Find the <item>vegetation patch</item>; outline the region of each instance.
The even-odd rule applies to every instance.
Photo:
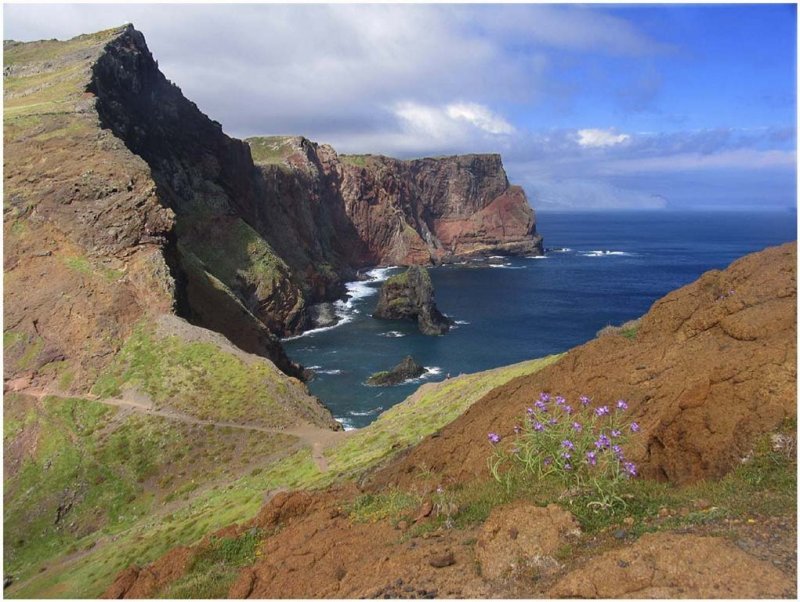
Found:
[[[199,553],[194,559],[186,575],[172,584],[164,593],[164,598],[193,599],[209,598],[213,599],[226,598],[229,589],[237,575],[236,569],[253,564],[257,557],[257,548],[261,538],[260,530],[253,528],[238,537],[212,538],[210,545]]]
[[[422,499],[420,495],[394,489],[389,491],[376,494],[365,494],[358,497],[346,508],[348,515],[352,521],[359,523],[372,523],[386,519],[392,519],[396,521],[405,513],[417,509]]]
[[[250,363],[207,342],[187,342],[175,336],[158,337],[150,327],[139,326],[125,343],[107,372],[96,381],[93,391],[103,397],[118,396],[125,385],[132,386],[147,394],[158,404],[164,404],[205,420],[228,421],[278,427],[293,423],[294,418],[280,400],[288,395],[285,379],[272,365],[265,362]]]
[[[632,340],[636,338],[642,320],[638,317],[637,319],[631,320],[619,326],[614,326],[610,325],[606,326],[597,332],[597,336],[618,335]]]

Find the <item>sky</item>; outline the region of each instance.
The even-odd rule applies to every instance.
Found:
[[[403,158],[477,152],[500,152],[511,181],[523,185],[535,209],[543,210],[626,209],[783,209],[796,206],[796,5],[274,5],[56,5],[4,4],[4,39],[27,40],[70,37],[131,22],[143,33],[164,74],[231,136],[300,134],[335,147],[339,152],[386,154]]]

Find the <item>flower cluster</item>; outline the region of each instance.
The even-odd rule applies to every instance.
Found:
[[[541,393],[536,401],[526,411],[521,425],[515,426],[513,445],[508,449],[499,445],[501,438],[495,433],[489,433],[488,437],[495,449],[489,462],[492,473],[499,480],[515,468],[538,478],[556,478],[562,480],[567,488],[590,488],[597,491],[599,499],[598,506],[609,507],[616,500],[622,501],[616,494],[618,486],[627,479],[637,477],[637,468],[626,455],[625,449],[629,435],[640,432],[640,424],[626,420],[628,403],[621,399],[612,404],[595,403],[585,395],[579,396],[577,404],[571,404],[561,395],[552,397],[547,393]]]

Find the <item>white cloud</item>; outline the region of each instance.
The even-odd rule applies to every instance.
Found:
[[[578,143],[581,147],[594,148],[615,146],[628,141],[631,137],[627,134],[616,134],[613,130],[591,129],[582,129],[577,131]]]
[[[492,112],[488,107],[475,103],[455,103],[447,106],[445,109],[447,116],[456,120],[464,120],[481,129],[491,134],[512,134],[515,130],[513,126],[502,117]]]

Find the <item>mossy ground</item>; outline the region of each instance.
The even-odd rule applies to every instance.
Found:
[[[31,561],[24,569],[18,564],[6,565],[7,572],[14,574],[24,583],[6,592],[9,597],[94,597],[103,592],[120,570],[132,564],[143,565],[156,559],[174,546],[191,544],[212,531],[253,517],[263,504],[265,494],[278,488],[312,488],[323,487],[338,479],[354,477],[370,467],[443,427],[491,389],[521,375],[532,373],[557,360],[558,355],[499,369],[452,379],[420,391],[410,399],[386,412],[374,423],[325,451],[330,466],[327,472],[320,472],[307,447],[277,462],[266,463],[220,485],[187,493],[187,500],[178,500],[175,510],[163,516],[139,515],[113,529],[114,543],[102,542],[77,556],[71,556],[56,544],[50,557],[30,555]],[[193,572],[195,579],[183,582],[171,595],[217,595],[215,587]],[[371,521],[371,513],[383,503],[381,499],[363,506],[360,511]],[[89,546],[97,539],[85,538],[75,542],[76,550]],[[397,498],[393,504],[402,506],[406,498]],[[43,573],[40,568],[52,567]]]
[[[272,427],[291,425],[295,418],[282,401],[291,397],[286,377],[266,362],[249,362],[221,350],[216,344],[203,342],[187,342],[175,336],[158,337],[152,328],[143,325],[138,327],[125,343],[108,370],[97,381],[92,391],[102,397],[117,397],[125,386],[131,386],[148,395],[157,404],[170,407],[204,420],[239,422]]]

